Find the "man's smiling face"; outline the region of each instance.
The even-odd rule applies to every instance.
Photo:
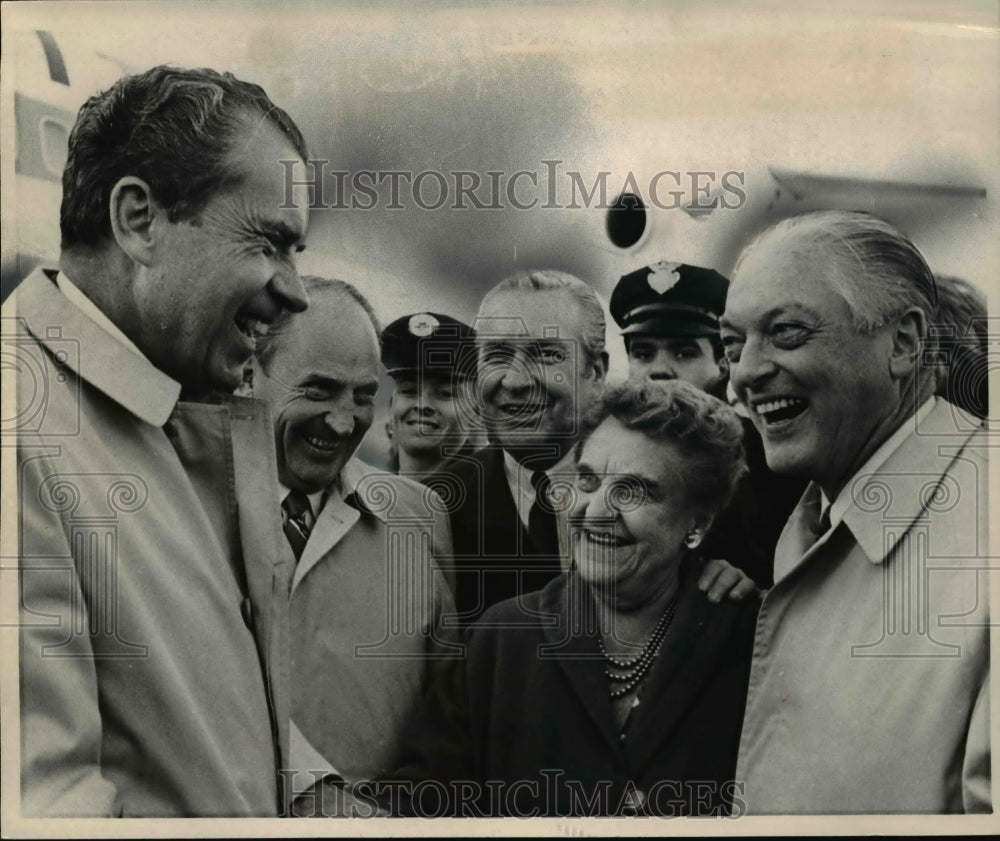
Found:
[[[864,462],[884,436],[881,426],[898,410],[900,397],[888,367],[892,349],[891,324],[865,334],[856,327],[847,303],[831,284],[829,273],[835,270],[832,260],[793,237],[771,237],[751,252],[734,273],[722,326],[722,338],[730,365],[730,379],[738,397],[749,409],[752,421],[762,436],[768,465],[777,472],[801,475],[818,482],[825,490],[838,489]]]
[[[156,216],[157,247],[147,272],[132,288],[136,318],[126,331],[151,361],[194,393],[216,390],[231,391],[240,383],[244,366],[254,352],[258,337],[284,313],[303,311],[309,302],[295,267],[295,254],[302,249],[308,222],[308,196],[303,189],[295,188],[290,206],[285,207],[282,159],[294,161],[297,173],[303,165],[288,140],[267,122],[259,121],[255,130],[236,144],[229,161],[234,183],[212,197],[193,218],[171,223],[164,212]]]
[[[516,454],[541,445],[565,452],[572,447],[578,436],[581,415],[596,401],[603,385],[606,367],[602,359],[588,360],[584,344],[584,315],[575,299],[565,290],[558,289],[519,294],[513,291],[504,291],[494,295],[480,308],[478,319],[485,333],[479,336],[479,391],[484,419],[494,438],[500,445]]]
[[[372,424],[380,364],[377,332],[365,310],[343,292],[319,289],[311,291],[312,303],[308,311],[294,317],[280,336],[264,371],[255,371],[254,395],[271,403],[280,479],[285,488],[311,493],[324,489],[334,482]]]

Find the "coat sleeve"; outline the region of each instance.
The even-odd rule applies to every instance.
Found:
[[[19,574],[20,580],[20,642],[21,806],[25,816],[114,816],[117,812],[115,787],[102,775],[100,765],[102,730],[95,663],[89,635],[89,611],[62,521],[58,513],[46,509],[40,501],[41,482],[49,475],[40,469],[45,459],[28,456],[21,461]]]
[[[372,790],[381,808],[394,815],[424,817],[452,816],[462,813],[457,809],[456,792],[466,795],[462,786],[473,778],[472,756],[464,658],[451,658],[440,662],[433,671],[434,676],[420,705],[405,729],[399,761],[395,770],[388,778],[373,782]]]
[[[962,788],[963,808],[965,813],[991,813],[993,808],[991,798],[991,770],[989,688],[989,670],[987,669],[971,715],[966,740],[962,772]]]

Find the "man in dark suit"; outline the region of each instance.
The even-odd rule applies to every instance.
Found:
[[[725,401],[728,381],[728,367],[719,336],[719,318],[725,309],[729,280],[712,269],[681,263],[662,261],[621,276],[610,298],[610,313],[622,330],[631,376],[659,380],[681,379]],[[707,557],[724,558],[745,572],[761,587],[768,588],[773,582],[773,554],[780,532],[806,485],[803,480],[775,475],[766,465],[760,437],[744,414],[744,445],[749,471],[740,484],[730,505],[720,513],[702,546]]]
[[[462,623],[474,621],[489,605],[542,588],[568,565],[569,535],[566,519],[575,474],[574,453],[585,419],[603,391],[608,366],[604,311],[595,291],[580,279],[556,270],[519,271],[498,283],[482,300],[475,323],[478,349],[477,396],[491,446],[454,463],[450,471],[435,474],[434,487],[449,505],[454,548],[455,598]],[[741,573],[725,564],[713,563],[707,567],[698,584],[711,600],[744,597],[753,587]]]
[[[451,521],[455,551],[456,602],[463,621],[472,621],[490,604],[541,588],[562,570],[563,515],[549,501],[549,491],[570,484],[573,468],[573,449],[579,437],[580,418],[601,392],[607,370],[603,309],[594,291],[580,279],[558,271],[521,271],[503,280],[484,297],[476,318],[478,353],[478,398],[491,445],[437,476],[435,488],[453,501]]]

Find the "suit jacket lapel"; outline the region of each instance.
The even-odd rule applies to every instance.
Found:
[[[483,548],[485,555],[518,556],[527,540],[527,535],[518,515],[515,501],[512,496],[504,467],[502,448],[496,447],[487,451],[484,461],[484,483],[482,503],[483,522],[487,524],[484,534],[486,544]]]
[[[573,572],[558,578],[543,591],[540,603],[541,610],[545,613],[558,615],[558,622],[542,625],[547,644],[539,655],[554,659],[583,707],[606,742],[616,753],[621,750],[614,714],[609,695],[609,684],[603,672],[603,660],[598,647],[596,635],[587,632],[583,617],[592,614],[591,595],[587,585]]]
[[[630,769],[637,774],[646,766],[700,693],[704,684],[712,675],[730,637],[731,627],[737,616],[737,612],[715,608],[696,587],[697,577],[692,569],[682,577],[680,594],[672,623],[640,694],[640,705],[635,710],[624,746]]]

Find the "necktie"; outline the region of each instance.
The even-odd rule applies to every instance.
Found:
[[[556,515],[549,497],[551,481],[548,475],[542,470],[532,473],[531,480],[535,490],[535,500],[529,512],[528,525],[528,532],[532,545],[532,554],[540,554],[554,557],[559,555],[558,529]]]
[[[297,560],[299,560],[306,544],[310,533],[315,523],[315,518],[307,495],[300,491],[290,491],[282,503],[282,512],[283,530]]]
[[[831,528],[831,505],[827,505],[820,516],[814,528],[815,538],[814,542],[818,542]]]
[[[785,529],[782,533],[775,550],[774,573],[776,582],[797,566],[803,557],[830,529],[830,506],[823,513],[819,487],[811,484],[807,489],[800,503],[793,512]]]

